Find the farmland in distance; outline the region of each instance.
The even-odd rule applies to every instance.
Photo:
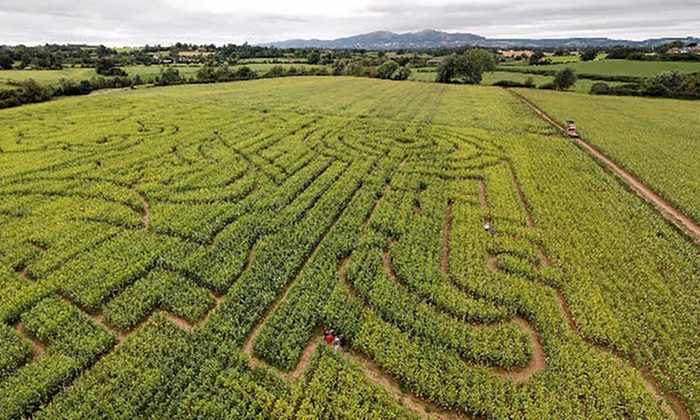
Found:
[[[700,278],[698,248],[615,178],[505,89],[341,78],[290,78],[223,84],[123,91],[94,97],[64,99],[0,112],[0,273],[0,418],[130,417],[257,416],[277,418],[399,418],[467,415],[482,418],[689,418],[699,416]],[[321,330],[329,325],[347,334],[349,344],[338,352],[321,343]]]

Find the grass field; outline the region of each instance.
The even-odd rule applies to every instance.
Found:
[[[401,418],[466,414],[489,418],[653,418],[699,416],[700,326],[700,251],[650,207],[505,89],[349,78],[296,78],[120,91],[99,96],[75,98],[0,111],[0,247],[0,418],[154,417]],[[329,325],[348,335],[348,347],[335,352],[321,342],[321,331]]]
[[[547,76],[523,73],[500,71],[488,72],[483,74],[482,85],[491,85],[499,81],[506,80],[524,83],[531,77],[535,83],[535,86],[540,87],[553,81],[553,76]],[[435,82],[437,73],[434,71],[430,72],[422,71],[414,71],[409,79],[410,81]],[[597,81],[586,79],[579,79],[571,89],[576,92],[583,93],[589,93],[592,85]],[[611,86],[623,84],[619,82],[606,82]]]
[[[7,82],[11,81],[18,82],[33,79],[41,83],[52,85],[58,85],[60,79],[77,80],[89,80],[90,78],[99,76],[96,72],[94,68],[65,68],[62,70],[0,70],[0,88],[12,88]],[[155,79],[165,67],[156,65],[148,66],[138,65],[140,66],[127,66],[122,68],[131,76],[140,75],[145,83],[152,83]],[[238,67],[243,65],[247,66],[255,71],[263,73],[269,71],[272,67],[279,66],[286,68],[295,67],[299,69],[304,68],[323,68],[324,66],[301,64],[291,64],[287,63],[273,64],[252,62],[250,63],[242,63],[235,66],[231,66],[234,70]],[[178,65],[174,66],[183,77],[194,77],[201,66],[187,65]]]
[[[544,65],[532,67],[518,66],[513,66],[519,69],[524,68],[531,68],[534,70],[559,70],[566,67],[570,67],[580,74],[592,74],[610,76],[626,76],[651,77],[659,73],[675,69],[685,72],[700,72],[700,62],[674,62],[652,61],[614,60],[601,60],[595,61],[561,64]]]

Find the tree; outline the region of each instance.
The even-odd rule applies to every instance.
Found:
[[[377,68],[376,73],[376,77],[382,79],[392,79],[393,74],[400,68],[399,64],[393,60],[390,59],[385,61]]]
[[[437,68],[436,82],[441,83],[450,83],[456,74],[456,65],[457,63],[456,56],[453,55],[443,58]]]
[[[170,85],[183,83],[184,81],[179,72],[176,68],[169,67],[164,70],[161,70],[160,76],[157,80],[156,84],[165,85]]]
[[[456,76],[462,78],[466,83],[473,84],[477,84],[481,83],[483,77],[483,73],[489,71],[494,71],[496,68],[496,61],[493,54],[483,49],[470,49],[457,58],[456,72]]]
[[[14,62],[13,58],[9,51],[5,50],[0,50],[0,69],[2,69],[7,70],[12,69]]]
[[[598,50],[594,48],[587,48],[581,55],[581,61],[592,61],[596,59],[597,58]]]
[[[196,81],[204,83],[210,83],[215,82],[217,78],[216,73],[216,67],[209,65],[205,65],[198,70],[196,74]]]
[[[529,60],[529,64],[532,65],[536,65],[540,64],[540,59],[541,61],[544,57],[544,52],[540,50],[537,51],[536,51],[530,56]]]
[[[553,84],[556,90],[565,90],[569,88],[574,85],[577,80],[577,77],[573,69],[569,67],[563,69],[556,72],[554,77]]]
[[[321,60],[321,55],[319,51],[312,51],[308,53],[307,58],[308,64],[314,65],[319,63]]]

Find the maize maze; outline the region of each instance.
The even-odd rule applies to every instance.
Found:
[[[700,254],[697,247],[629,190],[507,92],[501,89],[386,82],[373,80],[302,78],[132,91],[23,107],[0,113],[0,257],[0,418],[143,418],[147,417],[318,418],[691,418],[700,416],[700,319]],[[349,346],[337,352],[322,344],[321,330],[329,325],[346,334]]]

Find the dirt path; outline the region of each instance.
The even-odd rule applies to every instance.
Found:
[[[146,231],[148,231],[151,217],[151,214],[150,205],[146,198],[144,194],[137,192],[142,203],[144,209],[142,213],[142,219],[145,232]]]
[[[90,92],[87,96],[89,97],[93,97],[106,95],[111,94],[122,91],[130,90],[132,88],[116,88],[112,89],[102,89],[95,91]]]
[[[245,340],[242,351],[251,357],[251,362],[254,366],[258,362],[255,358],[252,350],[254,341],[257,337],[262,327],[267,321],[269,317],[273,314],[281,303],[286,301],[293,286],[296,283],[304,268],[315,256],[328,235],[333,229],[340,218],[347,208],[348,204],[353,200],[360,188],[358,187],[352,194],[346,205],[337,213],[331,223],[326,229],[312,251],[303,262],[297,273],[291,281],[284,288],[284,292],[281,298],[275,301],[265,312],[262,317],[253,329],[250,335]],[[288,375],[276,369],[282,376],[288,379]],[[253,255],[251,254],[248,262],[252,262]]]
[[[402,405],[415,412],[424,418],[445,419],[473,419],[470,416],[446,410],[431,402],[424,401],[412,393],[402,391],[400,386],[394,378],[388,374],[370,358],[364,354],[353,352],[343,352],[344,357],[359,364],[365,376],[378,386],[384,389]]]
[[[17,272],[22,278],[28,281],[33,283],[37,281],[36,280],[28,271],[27,268],[23,268]]]
[[[534,374],[545,369],[546,367],[546,354],[540,342],[538,333],[532,324],[520,316],[517,316],[511,320],[522,330],[527,333],[533,346],[533,354],[526,367],[516,371],[508,371],[502,372],[502,375],[513,379],[517,382],[529,381]]]
[[[671,222],[692,239],[696,245],[700,245],[700,225],[694,220],[686,215],[660,196],[613,160],[591,145],[581,138],[573,139],[577,144],[591,155],[604,163],[612,173],[622,180],[633,190],[646,201],[652,204],[662,216]],[[544,119],[562,131],[566,129],[536,106],[521,96],[514,94],[521,102],[531,108]]]
[[[107,331],[115,336],[118,343],[123,342],[126,336],[117,329],[107,324],[107,323],[103,316],[95,316],[91,318],[95,323],[99,325]]]
[[[380,201],[379,199],[375,200],[375,201],[370,213],[369,214],[364,222],[365,226],[369,226],[370,224],[370,222],[376,211],[380,203]]]
[[[443,243],[442,252],[441,267],[441,271],[446,275],[448,274],[449,264],[449,240],[451,228],[451,220],[452,208],[453,204],[449,202],[446,208],[444,222]]]
[[[194,330],[194,326],[187,322],[186,320],[179,317],[167,311],[164,311],[168,320],[183,330],[189,333],[190,333]]]
[[[251,269],[253,262],[255,254],[256,248],[256,244],[254,244],[251,248],[247,259],[244,271],[248,271]]]
[[[494,271],[498,270],[497,260],[497,256],[491,253],[487,253],[487,267],[492,271]]]
[[[31,343],[32,349],[32,357],[36,358],[44,354],[45,350],[44,346],[37,341],[29,337],[25,332],[23,323],[20,322],[15,325],[15,329],[18,334],[22,339]]]

